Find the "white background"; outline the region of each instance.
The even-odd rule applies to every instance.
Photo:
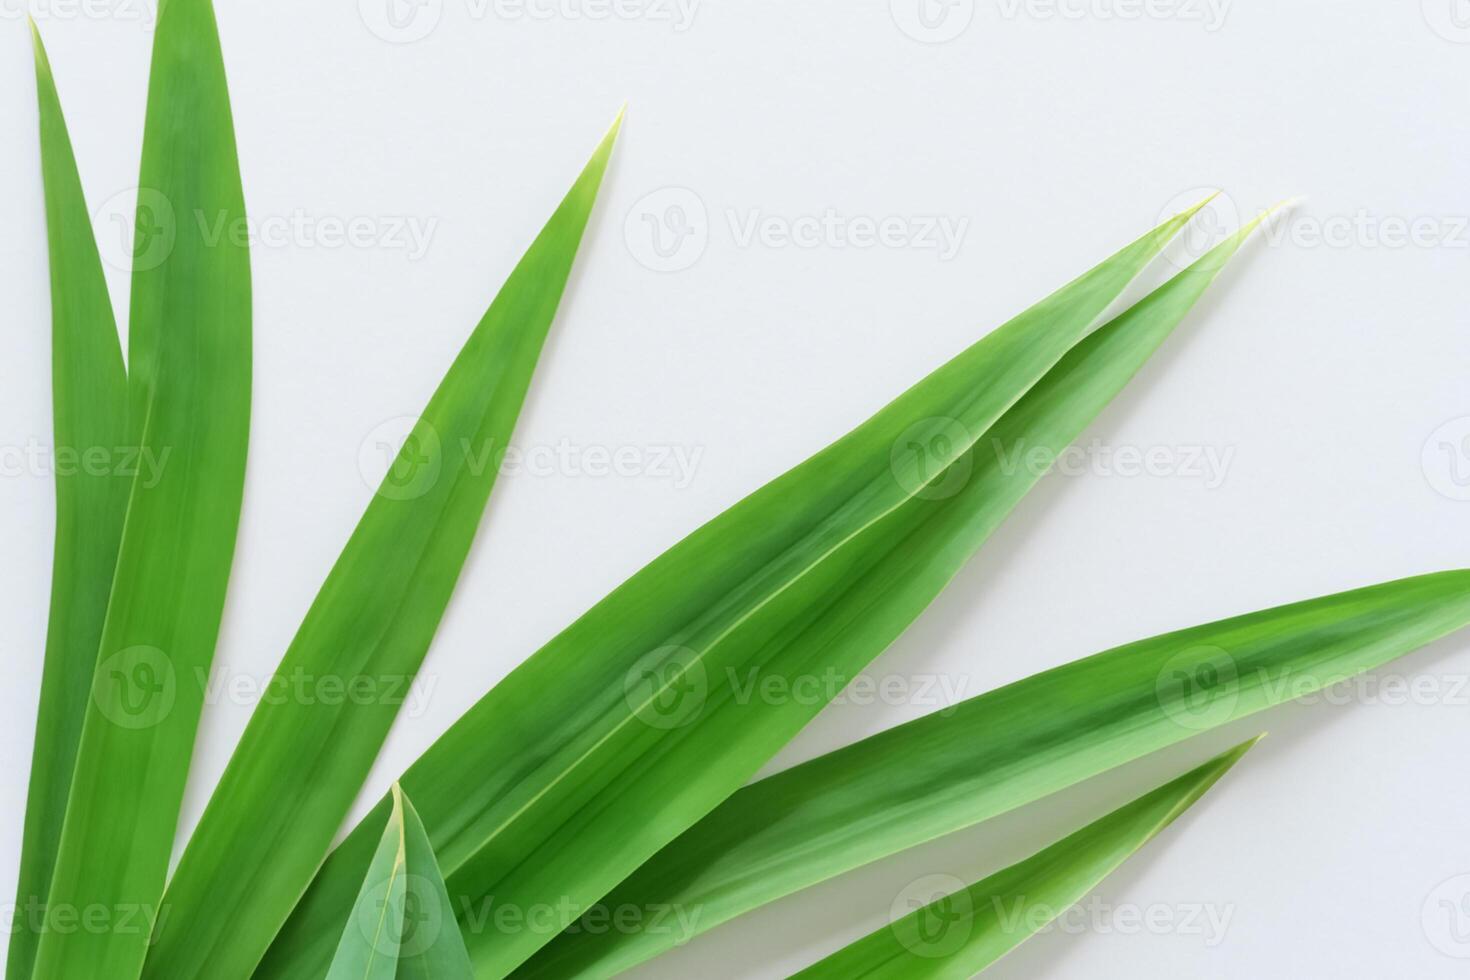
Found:
[[[429,712],[400,720],[363,801],[368,801],[492,683],[631,572],[700,523],[845,431],[948,356],[1140,232],[1198,187],[1226,189],[1215,227],[1289,195],[1305,196],[1280,239],[1257,242],[1083,442],[1229,457],[1222,480],[1183,472],[1125,477],[1100,464],[1047,480],[874,672],[947,678],[967,695],[1130,639],[1283,602],[1470,562],[1470,421],[1470,230],[1470,5],[1461,0],[1247,0],[1112,6],[1110,0],[1031,2],[957,0],[925,31],[912,2],[702,2],[688,18],[645,6],[597,19],[585,7],[432,0],[393,32],[380,0],[218,2],[249,210],[257,221],[255,399],[245,512],[218,662],[234,674],[268,674],[370,495],[359,451],[380,423],[418,410],[483,308],[625,99],[629,117],[565,303],[516,434],[521,447],[637,447],[639,476],[593,476],[574,463],[504,477],[425,671],[434,684]],[[1185,745],[1005,818],[831,882],[706,935],[637,976],[781,976],[881,924],[907,884],[933,872],[974,880],[1255,730],[1274,733],[1210,798],[1098,890],[1102,903],[1172,912],[1203,904],[1231,917],[1225,935],[1098,928],[1040,936],[987,975],[1002,977],[1461,977],[1470,953],[1470,905],[1447,909],[1470,893],[1465,754],[1470,640],[1460,636],[1403,661],[1388,673],[1437,678],[1429,704],[1293,705]],[[0,892],[13,881],[45,624],[52,516],[50,472],[17,462],[17,447],[49,442],[48,305],[29,37],[7,0],[0,39],[0,284],[7,308],[0,366],[1,535]],[[136,180],[152,19],[139,0],[104,0],[87,15],[57,0],[41,18],[105,249]],[[838,218],[966,221],[956,255],[920,245],[781,247],[740,237],[752,216],[781,224],[829,211]],[[774,770],[934,708],[913,703],[834,706],[772,764]],[[192,827],[251,707],[225,700],[207,709],[183,820]],[[677,203],[695,234],[666,261],[653,250],[647,222],[678,222]],[[699,454],[691,480],[653,466],[658,446]],[[333,244],[330,224],[366,218],[358,245]],[[420,250],[391,233],[405,217],[432,231]],[[112,269],[116,303],[125,310],[126,277]]]

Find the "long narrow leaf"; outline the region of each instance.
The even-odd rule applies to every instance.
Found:
[[[30,980],[34,963],[90,691],[127,502],[127,381],[116,324],[53,74],[38,32],[32,23],[40,122],[40,142],[50,265],[52,320],[52,378],[56,474],[56,525],[48,633],[26,811],[14,926],[10,940],[6,971],[7,980]]]
[[[1099,316],[1193,212],[1185,212],[974,345],[840,441],[732,508],[650,564],[523,664],[454,726],[404,777],[405,788],[417,801],[457,899],[476,909],[486,895],[512,910],[557,909],[555,919],[507,933],[463,925],[478,975],[498,976],[517,966],[571,919],[744,782],[819,710],[818,704],[740,702],[728,677],[749,669],[784,677],[831,667],[841,673],[857,672],[916,616],[944,583],[937,578],[884,600],[882,625],[832,644],[818,636],[831,608],[902,540],[897,514],[935,511],[945,495],[934,490],[988,428],[1095,326]],[[381,805],[327,864],[257,974],[265,979],[319,977],[324,957],[316,934],[335,931],[387,813]],[[943,560],[961,560],[984,540],[983,532],[954,544]]]
[[[446,608],[497,475],[495,450],[507,443],[562,295],[616,137],[616,123],[491,305],[436,391],[325,583],[277,671],[288,691],[291,678],[332,679],[353,698],[282,698],[260,703],[180,863],[166,898],[170,912],[149,955],[145,976],[162,980],[241,980],[249,976],[324,859],[402,704],[402,692],[418,670]]]
[[[602,935],[568,930],[516,974],[524,980],[612,975],[754,908],[857,867],[1004,813],[1172,744],[1372,669],[1470,624],[1470,570],[1407,579],[1261,611],[1128,644],[1045,672],[902,725],[764,779],[739,791],[604,898],[602,908],[683,909],[695,925],[686,931],[648,930]]]
[[[397,785],[391,793],[392,810],[328,972],[327,980],[471,980],[471,966],[441,874],[419,816]]]
[[[795,980],[968,980],[1061,915],[1201,798],[1259,739],[1236,747],[1083,828],[1021,862],[927,904],[794,975]]]
[[[37,955],[36,977],[127,980],[138,976],[160,900],[203,698],[195,671],[208,671],[216,642],[239,519],[248,435],[251,355],[249,255],[242,236],[244,207],[223,64],[209,0],[165,0],[157,22],[144,137],[129,332],[129,441],[162,468],[134,478],[104,630],[49,902],[58,915],[106,909],[106,927],[45,931]]]

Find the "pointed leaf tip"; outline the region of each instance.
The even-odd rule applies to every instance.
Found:
[[[27,18],[33,45],[33,50],[37,69],[50,74],[49,58],[48,58],[38,25],[33,16],[27,14]]]
[[[1191,219],[1201,211],[1221,196],[1223,192],[1219,190],[1214,190],[1198,203],[1176,215],[1173,220],[1178,221],[1186,221]]]

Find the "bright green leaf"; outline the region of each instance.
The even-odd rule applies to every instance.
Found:
[[[566,932],[516,974],[524,980],[612,975],[761,905],[847,871],[1007,812],[1169,745],[1375,668],[1470,623],[1470,571],[1457,571],[1412,578],[1271,609],[1142,640],[1047,671],[858,742],[744,787],[604,898],[603,907],[698,911],[693,932],[645,931],[600,935]]]
[[[30,980],[33,966],[94,673],[130,484],[120,472],[127,449],[127,382],[116,323],[56,87],[39,34],[32,23],[40,119],[40,142],[51,281],[54,438],[58,460],[71,459],[76,465],[56,467],[56,527],[48,633],[25,820],[14,928],[11,935],[6,970],[7,980]]]
[[[984,493],[968,497],[983,516],[927,553],[936,573],[880,594],[854,621],[846,597],[887,577],[893,554],[904,552],[911,525],[944,511],[944,503],[965,488],[975,441],[1097,324],[1098,317],[1190,216],[1187,211],[971,347],[830,448],[746,499],[654,561],[513,672],[456,725],[404,777],[404,786],[418,803],[456,898],[477,974],[491,976],[508,972],[660,848],[741,785],[821,708],[795,699],[773,705],[739,697],[733,679],[751,672],[787,678],[807,672],[856,673],[908,625],[1018,498],[1009,482],[1003,500]],[[326,957],[318,936],[337,929],[387,812],[382,804],[329,861],[256,975],[264,980],[318,978]],[[498,906],[519,910],[557,908],[556,920],[505,932],[474,921],[491,895]],[[1175,288],[1160,312],[1182,315],[1190,289]],[[1200,288],[1218,271],[1218,263],[1187,280]]]
[[[212,662],[234,547],[243,487],[250,398],[251,326],[249,254],[241,238],[227,231],[243,227],[244,208],[223,65],[209,0],[169,0],[161,5],[156,31],[143,145],[129,330],[129,441],[152,464],[134,476],[100,651],[49,899],[52,914],[75,916],[85,909],[105,909],[107,927],[45,931],[37,955],[36,977],[130,980],[140,973],[153,919],[157,916],[203,698],[197,678]]]

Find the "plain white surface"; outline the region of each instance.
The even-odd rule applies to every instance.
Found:
[[[218,1],[249,211],[255,220],[256,392],[244,519],[218,663],[257,678],[273,667],[372,490],[359,472],[378,427],[418,410],[476,318],[625,98],[629,116],[571,287],[516,435],[528,465],[503,480],[425,670],[433,684],[428,710],[402,717],[375,772],[364,805],[490,685],[581,611],[682,534],[834,438],[952,353],[1152,224],[1171,203],[1206,185],[1225,188],[1221,222],[1295,193],[1307,197],[1275,242],[1257,241],[1189,323],[1082,441],[1160,452],[1154,475],[1125,476],[1102,461],[1047,480],[877,669],[886,675],[943,677],[964,696],[1129,639],[1295,599],[1470,562],[1470,180],[1470,7],[1462,1],[1042,0],[705,3],[435,0],[388,9],[381,0],[302,4]],[[1091,913],[1030,943],[990,974],[999,977],[1456,977],[1470,955],[1470,784],[1464,779],[1470,640],[1458,637],[1408,659],[1390,673],[1433,678],[1433,696],[1402,705],[1368,687],[1348,704],[1294,705],[1203,738],[979,829],[888,860],[760,911],[636,972],[642,977],[781,976],[882,923],[908,883],[937,872],[972,880],[1252,731],[1275,733],[1210,799],[1100,889]],[[13,882],[44,633],[52,515],[50,475],[17,448],[49,442],[48,309],[29,37],[12,3],[0,21],[0,286],[8,308],[1,366],[0,653],[10,672],[0,691],[0,891]],[[52,1],[40,13],[105,251],[136,179],[152,16],[141,0]],[[906,703],[833,706],[771,765],[772,771],[933,708]],[[227,698],[207,708],[183,821],[192,827],[251,709]],[[597,448],[634,447],[623,475],[596,475]],[[125,309],[126,277],[113,269],[116,303]],[[1165,925],[1129,927],[1131,908]],[[866,221],[888,234],[863,248]]]

